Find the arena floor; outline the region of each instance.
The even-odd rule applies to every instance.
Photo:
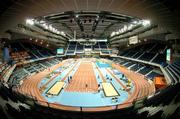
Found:
[[[54,105],[60,109],[67,110],[74,110],[74,108],[78,107],[88,108],[88,110],[93,107],[93,111],[98,109],[99,110],[111,110],[115,105],[117,109],[118,108],[123,108],[127,104],[131,104],[135,100],[147,96],[151,94],[155,91],[154,86],[152,82],[148,82],[143,76],[137,73],[131,71],[109,60],[104,59],[86,58],[79,59],[68,59],[46,70],[34,75],[27,78],[22,85],[18,88],[19,92],[27,95],[31,95],[36,98],[39,102],[46,102]],[[73,107],[68,109],[67,107]]]
[[[127,84],[129,88],[129,92],[133,93],[134,89],[134,84],[129,80],[125,77],[123,77],[123,74],[119,71],[111,66],[110,62],[94,59],[77,59],[76,61],[74,60],[66,60],[62,66],[55,70],[54,70],[43,79],[39,85],[39,88],[45,86],[43,85],[47,85],[45,90],[44,90],[42,94],[43,96],[48,102],[71,106],[95,107],[100,106],[105,106],[121,104],[127,100],[129,96],[128,92],[123,88],[127,86]],[[57,90],[58,94],[55,94],[57,95],[47,93],[53,86],[54,85],[59,81],[61,82],[65,82],[63,88]],[[105,87],[101,84],[109,84],[110,86]],[[51,82],[47,82],[53,78],[55,78]],[[105,90],[108,94],[107,96],[105,92]]]

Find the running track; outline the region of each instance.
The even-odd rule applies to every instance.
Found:
[[[136,99],[142,98],[149,95],[153,94],[155,91],[155,89],[154,84],[150,84],[144,77],[144,76],[138,73],[133,72],[119,65],[115,64],[113,64],[113,68],[114,67],[122,72],[127,78],[131,79],[135,86],[135,90],[134,93],[131,94],[128,99],[124,104],[118,105],[119,110],[121,108],[123,108],[133,104],[131,103]],[[79,66],[78,70],[75,74],[73,79],[71,83],[68,88],[65,90],[70,91],[74,91],[72,90],[78,91],[82,91],[82,88],[84,91],[84,84],[88,83],[89,85],[86,90],[87,91],[93,91],[97,90],[97,82],[92,68],[92,64],[89,64],[83,63]],[[45,77],[50,73],[48,69],[32,76],[30,76],[25,80],[24,80],[23,84],[15,90],[25,95],[31,95],[37,98],[35,99],[39,101],[39,103],[46,105],[46,101],[41,94],[40,89],[39,91],[38,85],[41,81]],[[56,104],[50,104],[49,106],[51,107],[60,109],[65,110],[69,110],[80,111],[80,109],[75,107],[69,107],[61,105],[54,103]],[[83,111],[101,111],[112,110],[112,107],[100,107],[96,108],[83,108]],[[85,74],[83,70],[84,70],[84,67],[88,67],[89,68],[85,68],[85,70],[87,69],[91,72],[90,75],[88,73],[89,78],[84,77],[88,74]],[[61,63],[51,67],[51,70],[54,70],[63,65],[63,63]],[[79,80],[79,75],[77,72],[81,72],[83,77],[83,78]],[[72,87],[70,87],[71,84]],[[86,78],[85,80],[83,79]],[[75,88],[78,87],[80,88]]]
[[[98,86],[97,82],[93,69],[92,62],[88,62],[82,61],[78,69],[75,74],[74,74],[72,79],[68,85],[68,86],[65,90],[65,91],[74,92],[97,92],[98,88]],[[86,86],[87,84],[87,88]]]

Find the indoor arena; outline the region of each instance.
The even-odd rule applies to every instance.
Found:
[[[119,119],[123,118],[128,119],[180,119],[180,24],[179,7],[177,1],[167,0],[1,0],[0,3],[0,119],[66,119]]]

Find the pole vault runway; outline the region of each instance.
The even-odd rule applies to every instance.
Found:
[[[93,68],[92,62],[86,61],[82,61],[78,69],[70,81],[70,82],[65,90],[65,91],[72,92],[97,92],[98,88],[98,84],[94,73]]]

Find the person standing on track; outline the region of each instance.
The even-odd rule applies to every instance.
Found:
[[[68,83],[70,83],[70,78],[68,76]]]
[[[86,89],[88,86],[88,84],[85,84]]]

